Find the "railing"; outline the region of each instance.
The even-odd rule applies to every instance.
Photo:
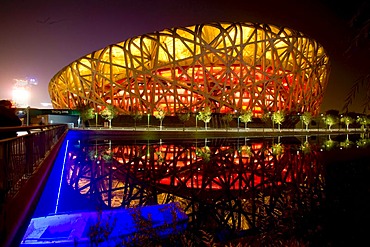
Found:
[[[39,166],[47,154],[49,152],[68,129],[68,125],[63,124],[59,125],[26,126],[22,127],[8,127],[0,128],[0,132],[10,131],[14,131],[18,133],[18,137],[0,140],[0,206],[17,193],[20,187],[33,173]]]
[[[49,171],[57,149],[61,144],[68,129],[68,124],[61,124],[59,125],[50,125],[0,128],[0,133],[6,131],[11,131],[19,133],[17,137],[0,140],[0,237],[0,246],[12,246],[19,245],[13,243],[17,238],[20,230],[27,220],[31,211],[37,200],[40,190],[45,182],[48,171]]]

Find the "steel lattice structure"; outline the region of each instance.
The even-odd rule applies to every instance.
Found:
[[[121,114],[129,114],[135,111],[152,114],[160,107],[166,111],[168,115],[173,115],[185,109],[194,112],[202,109],[207,106],[214,112],[225,112],[251,110],[257,115],[266,111],[306,112],[318,113],[328,79],[330,67],[329,59],[324,49],[319,43],[299,32],[288,28],[256,23],[213,23],[168,29],[131,38],[123,42],[111,45],[87,55],[71,63],[56,74],[49,83],[49,91],[54,109],[67,108],[75,109],[82,105],[91,105],[98,111],[109,105],[115,105]]]

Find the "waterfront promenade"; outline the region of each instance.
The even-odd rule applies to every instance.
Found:
[[[344,128],[321,129],[317,128],[313,129],[281,128],[280,130],[277,128],[209,128],[205,129],[205,127],[177,127],[153,126],[123,127],[101,127],[80,128],[72,128],[87,132],[88,133],[103,132],[107,135],[121,137],[123,135],[127,138],[145,138],[149,139],[168,138],[172,139],[181,138],[191,139],[196,138],[205,138],[228,137],[268,137],[291,136],[308,136],[350,134],[354,134],[367,133],[359,128],[349,128],[348,130]]]
[[[359,128],[352,128],[348,130],[344,128],[322,129],[306,129],[268,128],[227,128],[206,128],[203,126],[184,128],[180,126],[175,127],[157,126],[152,125],[148,126],[141,125],[136,127],[109,127],[95,126],[87,128],[74,128],[70,126],[70,130],[76,130],[81,133],[84,139],[96,138],[98,136],[105,139],[118,140],[152,140],[157,141],[161,139],[193,140],[197,139],[228,138],[268,138],[291,137],[304,140],[306,136],[321,136],[326,139],[327,137],[339,135],[368,133]],[[10,224],[3,224],[8,227],[4,232],[9,238],[5,241],[11,241],[20,237],[16,235],[22,233],[22,224],[26,221],[30,214],[39,195],[35,192],[39,191],[43,187],[63,139],[63,135],[56,135],[59,136],[57,144],[42,160],[42,164],[38,165],[37,168],[28,179],[22,181],[24,186],[20,187],[16,195],[12,200],[7,202],[4,208],[3,214],[4,223],[11,222]],[[345,151],[325,153],[325,160],[330,160],[330,162],[343,161],[353,158],[368,157],[368,150],[357,150],[353,151]],[[30,134],[26,135],[27,133],[24,128],[20,128],[18,132],[21,136],[14,140],[4,141],[4,143],[12,143],[19,140],[29,141],[29,135],[39,135],[43,134],[44,130],[30,130]],[[49,143],[49,141],[43,141],[42,144]],[[51,135],[53,140],[57,136]],[[18,154],[9,154],[11,157]],[[23,173],[18,174],[23,178]],[[17,166],[21,167],[23,163],[21,163]],[[38,143],[38,147],[43,146]]]

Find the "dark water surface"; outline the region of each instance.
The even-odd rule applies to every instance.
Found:
[[[212,242],[222,245],[233,241],[234,246],[240,243],[244,246],[356,246],[366,240],[370,232],[370,202],[370,168],[369,139],[366,135],[306,136],[270,138],[227,138],[168,140],[129,140],[123,137],[111,137],[97,136],[87,140],[77,131],[69,131],[65,144],[61,149],[43,194],[34,213],[34,217],[66,212],[89,211],[140,206],[178,202],[189,217],[188,231],[194,234],[190,238],[200,246]],[[203,241],[206,235],[209,240]]]

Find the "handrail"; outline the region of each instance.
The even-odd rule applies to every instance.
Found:
[[[0,128],[0,131],[9,130],[18,132],[27,131],[28,134],[22,135],[17,137],[0,140],[0,234],[0,245],[11,246],[10,242],[15,238],[16,233],[23,223],[32,204],[39,186],[37,183],[41,183],[42,177],[47,170],[44,165],[50,163],[50,158],[55,153],[53,149],[59,147],[68,129],[68,124],[59,124],[57,125],[29,126]],[[26,189],[21,186],[27,186]]]
[[[8,127],[0,127],[0,133],[3,132],[28,132],[28,134],[30,134],[32,130],[37,130],[42,131],[45,129],[53,128],[54,127],[59,125],[32,125],[30,126],[26,126]],[[62,125],[64,125],[63,123]]]
[[[25,130],[28,134],[12,138],[9,138],[0,140],[0,210],[1,208],[1,204],[4,203],[7,198],[17,193],[19,187],[22,182],[31,176],[45,156],[51,150],[62,135],[68,129],[68,125],[64,124],[57,125],[28,126],[14,127],[4,127],[0,128],[0,132],[11,131],[21,132]]]

